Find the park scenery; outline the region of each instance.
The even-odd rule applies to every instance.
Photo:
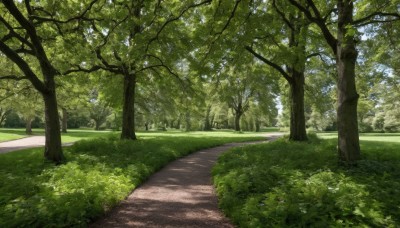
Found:
[[[70,0],[62,1],[40,0],[1,0],[0,7],[0,227],[331,227],[400,227],[400,0],[185,0]]]

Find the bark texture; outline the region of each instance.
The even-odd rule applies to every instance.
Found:
[[[135,127],[135,103],[134,105],[135,99],[136,76],[135,74],[128,74],[124,75],[124,93],[122,121],[122,126],[121,139],[125,139],[136,140]]]
[[[241,131],[240,123],[241,115],[240,113],[235,113],[235,131]]]
[[[304,72],[293,71],[292,75],[292,79],[290,83],[289,82],[290,88],[290,103],[291,101],[290,110],[290,134],[289,139],[295,141],[306,141],[307,139],[305,120],[304,107]]]
[[[27,135],[31,135],[32,133],[32,119],[33,118],[29,117],[25,119],[26,128],[25,132]]]
[[[336,57],[337,61],[338,83],[338,105],[337,109],[338,131],[338,154],[340,160],[350,165],[356,163],[356,161],[360,159],[360,152],[358,126],[357,115],[357,106],[359,95],[357,94],[355,80],[355,68],[357,57],[357,51],[354,36],[348,29],[353,20],[353,1],[347,0],[338,0],[338,10],[339,14],[338,21],[338,33],[337,52]]]
[[[60,127],[59,122],[59,116],[57,108],[57,103],[55,91],[43,94],[43,97],[45,104],[45,150],[44,155],[47,159],[55,162],[60,163],[64,160],[64,156],[62,152],[61,139]]]

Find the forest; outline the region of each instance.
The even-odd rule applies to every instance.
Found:
[[[5,227],[33,226],[80,226],[93,221],[118,202],[150,175],[171,161],[197,150],[230,142],[260,140],[265,132],[278,131],[286,135],[264,147],[259,145],[236,149],[221,156],[212,172],[222,211],[239,227],[277,227],[346,226],[395,227],[400,224],[400,208],[388,203],[389,198],[399,193],[395,186],[381,187],[389,183],[399,182],[400,155],[398,150],[400,126],[400,0],[163,0],[69,0],[65,1],[43,0],[2,0],[0,6],[0,133],[13,133],[17,128],[21,138],[31,135],[45,135],[44,147],[26,151],[23,159],[34,159],[33,174],[41,184],[31,182],[35,189],[47,188],[43,193],[18,191],[12,196],[0,197],[0,210],[4,215],[0,222]],[[87,187],[89,205],[75,202],[86,214],[75,218],[70,213],[61,223],[50,210],[66,203],[61,201],[45,206],[29,196],[50,196],[49,183],[43,188],[44,179],[54,181],[53,192],[76,187],[64,185],[61,174],[67,167]],[[104,189],[113,186],[111,178],[119,178],[121,188],[113,195],[110,190],[103,199],[90,200],[102,187],[78,177],[87,171],[79,169],[91,164],[90,157],[113,168],[101,169],[95,165],[96,178],[108,174]],[[9,184],[0,184],[0,192],[7,192],[15,183],[9,173],[18,158],[9,153],[0,157],[4,168],[0,177],[10,179]],[[47,211],[35,218],[25,218],[30,210],[17,203],[24,197],[24,203],[46,207]],[[64,137],[69,134],[82,140],[69,147],[63,147]],[[302,195],[313,189],[320,192],[321,201],[316,200],[317,196]],[[163,156],[163,147],[177,152]],[[287,187],[278,188],[281,179],[287,180]],[[368,190],[368,181],[373,181],[377,185]],[[346,205],[345,200],[355,199],[354,205]],[[329,195],[330,188],[344,188]],[[152,149],[155,153],[150,159],[146,152]],[[322,204],[326,209],[307,208]],[[281,209],[276,206],[277,202],[284,202]],[[332,206],[327,199],[338,202]],[[268,209],[260,209],[261,205],[268,205]],[[124,157],[132,158],[132,165]],[[90,183],[98,187],[91,190]],[[76,200],[71,196],[65,200]]]

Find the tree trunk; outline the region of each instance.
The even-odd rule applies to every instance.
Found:
[[[305,120],[304,107],[304,72],[293,71],[292,75],[292,79],[290,83],[289,82],[290,88],[290,100],[291,104],[290,109],[290,134],[289,139],[295,141],[306,141],[307,139]]]
[[[354,36],[348,29],[353,20],[353,2],[348,0],[338,1],[338,10],[339,14],[338,21],[338,33],[337,54],[338,88],[338,106],[337,110],[338,130],[338,154],[340,160],[350,165],[356,163],[360,158],[360,152],[358,126],[357,115],[357,106],[359,95],[357,94],[355,82],[355,67],[357,56],[356,46]]]
[[[185,117],[186,124],[185,129],[185,131],[190,131],[191,129],[191,123],[190,119],[191,120],[190,116],[190,112],[188,111],[187,110]]]
[[[260,132],[261,121],[257,118],[255,121],[255,129],[256,127],[255,131],[257,132]]]
[[[205,119],[204,126],[203,130],[205,131],[209,131],[211,130],[210,117],[211,109],[211,105],[210,105],[207,107]]]
[[[241,114],[237,112],[235,114],[235,131],[239,131],[241,130],[240,126],[240,122]]]
[[[100,120],[96,119],[98,120],[95,120],[95,130],[98,131],[100,130],[101,123]]]
[[[136,75],[134,74],[128,74],[124,75],[124,86],[123,107],[122,126],[121,139],[125,139],[136,140],[135,129],[135,106],[134,108],[135,97]]]
[[[68,113],[66,109],[67,108],[62,108],[62,133],[67,133],[67,125],[68,117]]]
[[[178,129],[182,128],[181,127],[181,123],[182,115],[181,113],[178,118],[178,120],[175,128]]]
[[[5,120],[7,116],[11,111],[12,110],[3,110],[1,107],[0,109],[0,128],[3,124],[3,123]]]
[[[149,129],[148,125],[150,124],[147,122],[145,124],[145,130],[148,131]]]
[[[25,119],[26,129],[25,131],[27,135],[32,135],[32,119],[33,118],[29,117]]]
[[[44,100],[45,106],[45,150],[44,155],[46,159],[53,161],[57,163],[61,163],[64,159],[64,156],[62,151],[61,140],[60,126],[59,119],[59,114],[57,108],[57,102],[56,97],[55,90],[53,90],[42,94]]]

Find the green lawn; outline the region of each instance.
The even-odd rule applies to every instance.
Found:
[[[0,131],[0,142],[9,141],[19,139],[25,137],[24,135],[9,133],[4,133]]]
[[[217,188],[220,206],[227,215],[240,227],[400,227],[400,134],[361,134],[362,159],[357,167],[347,168],[339,165],[336,155],[336,135],[330,134],[321,134],[324,139],[317,139],[314,135],[309,143],[300,143],[288,142],[285,138],[269,144],[249,146],[241,149],[235,149],[221,156],[213,171],[214,182]]]
[[[260,134],[248,133],[241,134],[229,132],[193,132],[189,133],[175,132],[138,132],[139,140],[135,141],[118,140],[119,134],[111,133],[106,137],[79,141],[72,146],[64,149],[68,163],[56,166],[43,160],[43,149],[31,149],[0,155],[0,218],[0,227],[69,227],[84,226],[92,220],[104,214],[104,212],[114,206],[150,175],[172,160],[198,150],[234,141],[246,141],[263,139]],[[70,131],[76,139],[85,137],[76,132]]]
[[[157,131],[145,131],[137,132],[138,138],[143,138],[160,137],[158,136],[167,137],[178,137],[187,136],[200,138],[203,137],[211,137],[213,136],[229,138],[256,137],[272,132],[277,132],[280,130],[277,128],[269,128],[263,130],[265,131],[259,133],[251,132],[244,132],[236,133],[231,130],[221,131],[212,131],[208,132],[200,131],[187,132],[183,132],[179,130]],[[89,139],[103,136],[108,135],[119,135],[121,132],[105,131],[98,131],[87,129],[71,129],[66,133],[62,133],[62,142],[66,143],[78,141],[84,139]],[[0,141],[7,141],[27,137],[25,133],[25,129],[20,129],[0,128]],[[33,135],[44,135],[44,129],[33,129]]]
[[[400,133],[360,133],[360,140],[362,141],[366,141],[385,142],[395,142],[400,143]],[[318,137],[325,139],[336,139],[337,137],[337,132],[332,132],[334,133],[317,133]]]

